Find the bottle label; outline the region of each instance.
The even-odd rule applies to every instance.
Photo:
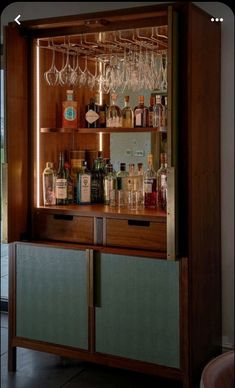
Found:
[[[56,198],[59,199],[66,199],[67,197],[67,180],[65,179],[56,179]]]
[[[144,192],[147,193],[152,193],[153,189],[153,179],[148,179],[144,181]]]
[[[80,203],[90,203],[91,201],[91,176],[88,174],[83,174],[81,175],[80,176],[80,194],[79,192]]]
[[[141,112],[143,112],[141,110],[137,110],[136,113],[136,126],[142,126],[142,122],[141,118],[142,118]]]
[[[74,121],[76,118],[76,111],[73,106],[69,106],[65,108],[64,111],[64,118],[69,121]]]
[[[98,120],[99,119],[99,115],[94,111],[90,109],[91,110],[88,110],[85,116],[86,121],[91,124]]]

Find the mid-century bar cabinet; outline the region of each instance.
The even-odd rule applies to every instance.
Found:
[[[221,352],[221,283],[220,220],[220,23],[212,23],[209,15],[191,3],[179,2],[73,16],[25,21],[19,27],[14,21],[5,28],[5,73],[8,181],[8,238],[10,245],[9,272],[9,371],[16,370],[16,347],[33,349],[101,364],[143,372],[181,381],[184,388],[193,387],[207,361]],[[68,130],[61,128],[61,103],[69,86],[50,86],[45,83],[44,73],[51,65],[51,45],[78,44],[81,50],[79,59],[83,65],[85,56],[91,73],[95,71],[95,60],[112,46],[111,37],[115,47],[123,47],[120,42],[133,41],[137,37],[143,44],[143,50],[154,37],[156,47],[167,49],[167,79],[168,121],[167,134],[168,173],[168,202],[166,212],[155,209],[130,210],[112,208],[103,204],[54,206],[43,206],[41,175],[47,161],[57,162],[59,151],[75,149],[99,150],[101,136],[103,156],[110,158],[110,140],[112,133],[139,132],[151,137],[151,147],[156,163],[159,158],[159,134],[155,128],[84,128],[84,106],[94,92],[86,86],[73,86],[79,111],[79,128]],[[103,96],[109,103],[109,94]]]

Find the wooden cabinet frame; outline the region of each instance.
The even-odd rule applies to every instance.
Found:
[[[102,219],[104,214],[98,211],[94,214],[95,246],[85,245],[89,251],[89,283],[91,287],[89,291],[89,322],[90,353],[21,338],[15,337],[15,276],[14,245],[11,246],[9,279],[10,283],[9,302],[9,370],[16,370],[16,347],[20,346],[100,363],[154,374],[182,381],[184,388],[192,387],[199,377],[203,367],[208,360],[221,352],[221,254],[220,231],[220,40],[220,23],[210,23],[210,16],[190,3],[170,4],[171,14],[165,4],[118,11],[114,13],[109,12],[23,22],[20,28],[10,23],[5,32],[6,97],[7,158],[8,166],[8,236],[9,242],[25,240],[31,242],[32,218],[33,212],[39,210],[35,205],[34,181],[36,174],[34,163],[35,151],[35,92],[32,88],[34,77],[30,70],[35,67],[32,45],[33,39],[44,37],[99,31],[123,29],[127,26],[133,28],[164,23],[176,12],[178,20],[174,22],[171,37],[174,41],[176,28],[179,35],[177,51],[178,57],[177,86],[170,78],[172,95],[169,117],[172,127],[170,146],[172,174],[172,195],[171,214],[174,219],[173,224],[167,219],[167,232],[169,259],[176,256],[180,267],[180,368],[176,369],[112,356],[96,355],[94,347],[94,329],[95,319],[93,303],[93,289],[92,250],[151,257],[162,258],[156,251],[138,250],[131,251],[125,247],[113,248],[99,244],[105,240],[107,224]],[[63,242],[62,246],[69,249],[75,247],[72,243]],[[172,53],[175,61],[176,51],[175,42],[173,42]],[[68,208],[67,215],[71,214],[72,210]],[[177,136],[174,127],[177,122]],[[59,242],[50,244],[60,246]],[[84,245],[75,245],[78,249]]]

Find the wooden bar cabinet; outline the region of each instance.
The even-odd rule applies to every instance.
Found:
[[[209,15],[192,4],[179,2],[106,12],[21,22],[20,26],[10,22],[5,31],[5,72],[8,179],[8,239],[10,243],[9,278],[9,370],[16,370],[16,347],[24,347],[93,362],[152,374],[181,381],[184,388],[193,387],[198,380],[203,367],[208,360],[221,352],[221,264],[220,239],[220,23],[212,23]],[[158,50],[166,50],[167,94],[168,105],[167,128],[168,178],[168,202],[166,211],[151,209],[133,210],[112,208],[104,204],[53,206],[43,206],[41,175],[47,161],[57,161],[59,152],[65,149],[99,150],[101,137],[104,156],[112,159],[111,138],[114,133],[141,133],[151,139],[151,149],[157,164],[162,139],[156,128],[85,128],[84,107],[93,93],[87,86],[74,86],[79,112],[79,127],[69,130],[61,127],[61,103],[69,86],[50,86],[45,83],[44,73],[51,66],[51,46],[67,44],[80,48],[79,65],[88,67],[93,75],[98,60],[116,49],[119,55],[125,56],[129,41],[147,52],[149,43]],[[57,53],[56,66],[61,69],[65,56]],[[109,104],[109,93],[103,96]]]

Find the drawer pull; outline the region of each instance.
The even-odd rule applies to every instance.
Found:
[[[71,221],[73,220],[73,216],[71,215],[56,214],[52,217],[56,220],[60,220]]]
[[[149,227],[150,225],[150,221],[138,220],[128,220],[128,225],[133,226],[140,226]]]

